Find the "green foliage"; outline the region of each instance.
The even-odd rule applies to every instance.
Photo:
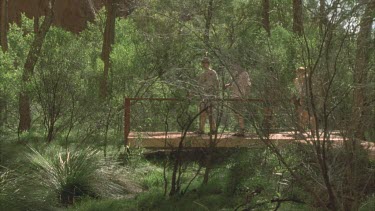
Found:
[[[355,70],[359,21],[365,6],[357,5],[357,1],[332,1],[327,6],[329,23],[320,27],[319,6],[317,1],[303,1],[304,36],[298,37],[293,32],[293,12],[291,4],[275,0],[270,0],[271,37],[262,27],[263,1],[239,0],[214,0],[208,43],[204,43],[204,35],[208,18],[209,1],[197,0],[166,0],[162,1],[139,1],[129,17],[116,19],[116,29],[115,42],[112,47],[109,86],[110,97],[105,101],[98,98],[99,83],[103,76],[104,63],[101,58],[105,20],[105,10],[98,11],[94,22],[89,22],[87,29],[79,34],[73,34],[52,26],[47,35],[37,64],[26,88],[30,93],[33,129],[17,135],[18,113],[18,97],[25,61],[34,37],[33,20],[22,15],[22,25],[11,24],[8,33],[9,50],[5,53],[0,52],[0,134],[2,139],[0,143],[0,202],[7,210],[44,209],[50,210],[59,203],[72,204],[78,198],[84,198],[77,210],[206,210],[232,209],[248,200],[243,209],[274,209],[276,205],[269,200],[276,198],[302,199],[308,203],[315,202],[271,151],[264,149],[240,150],[227,161],[225,168],[216,160],[209,183],[201,187],[202,175],[199,174],[186,193],[170,198],[163,196],[163,169],[145,160],[142,155],[144,148],[119,157],[124,158],[121,168],[116,161],[112,166],[101,167],[98,150],[103,150],[108,162],[121,151],[123,135],[123,97],[174,97],[184,100],[189,93],[196,93],[196,77],[201,72],[200,61],[207,51],[213,68],[218,72],[223,85],[232,80],[229,73],[234,71],[233,65],[239,65],[250,73],[252,84],[251,96],[255,98],[271,98],[276,131],[294,130],[294,109],[289,99],[296,91],[293,84],[296,67],[304,66],[312,70],[312,91],[320,126],[329,131],[346,131],[357,117],[351,116],[352,109],[353,71]],[[358,196],[361,201],[373,192],[370,188],[373,182],[370,177],[373,169],[367,158],[367,154],[360,151],[350,160],[350,151],[328,146],[324,155],[331,183],[335,186],[339,200],[347,200],[343,193],[357,190],[366,191]],[[190,100],[178,102],[153,102],[141,101],[132,104],[131,131],[181,131],[196,113],[196,108]],[[285,161],[321,198],[327,199],[327,189],[315,183],[324,184],[321,167],[315,158],[320,156],[314,148],[290,145],[279,150]],[[366,78],[366,95],[369,105],[367,138],[375,136],[371,121],[374,113],[373,105],[374,57],[369,62]],[[140,194],[133,199],[112,199],[118,196],[125,197],[132,193],[123,187],[136,181],[149,192]],[[249,120],[255,127],[262,124],[263,107],[256,104],[247,108],[257,116]],[[181,180],[183,189],[195,174],[196,166],[187,165]],[[309,209],[292,203],[283,203],[280,209],[288,210]],[[362,211],[373,208],[373,197],[362,203]],[[25,160],[23,155],[26,150],[20,143],[25,143],[34,147]],[[45,147],[43,140],[50,132],[55,143]],[[348,179],[346,172],[356,174],[356,179]],[[126,173],[130,181],[126,180],[117,172]],[[352,171],[348,171],[349,162],[354,162]],[[235,121],[225,116],[231,125]],[[88,144],[92,147],[80,149]],[[111,199],[96,200],[100,197]]]
[[[49,31],[44,44],[44,50],[39,60],[34,76],[35,79],[33,84],[34,88],[34,92],[42,114],[46,128],[49,133],[48,135],[46,131],[46,136],[52,136],[52,140],[57,133],[66,128],[70,121],[71,123],[73,118],[77,118],[77,115],[73,116],[80,107],[80,102],[88,96],[80,95],[90,86],[84,86],[86,81],[81,79],[86,73],[90,71],[90,65],[89,50],[84,50],[85,43],[74,35],[59,28],[52,27]]]
[[[10,25],[10,29],[8,32],[8,41],[9,47],[8,51],[16,63],[15,71],[16,70],[22,73],[23,69],[23,65],[26,59],[28,51],[30,47],[31,43],[34,38],[33,27],[33,20],[28,18],[24,15],[22,15],[22,26],[18,26],[18,25],[14,23],[15,24]]]
[[[2,93],[9,93],[9,90],[13,90],[12,85],[12,83],[14,87],[14,82],[16,85],[17,74],[15,74],[14,69],[13,59],[11,55],[8,53],[3,53],[1,50],[0,55],[0,61],[1,59],[0,68],[0,90],[2,90]]]
[[[269,184],[268,178],[264,178],[264,174],[268,174],[272,173],[273,168],[272,164],[267,164],[265,158],[262,156],[267,152],[261,149],[259,150],[245,150],[242,152],[240,151],[231,157],[230,161],[227,166],[228,170],[228,174],[227,178],[226,189],[227,194],[232,195],[249,189],[253,190],[258,189],[265,189]]]
[[[155,169],[152,171],[147,173],[142,180],[142,184],[143,188],[147,190],[148,189],[154,188],[163,187],[164,182],[163,177],[163,172],[160,170],[162,169]]]

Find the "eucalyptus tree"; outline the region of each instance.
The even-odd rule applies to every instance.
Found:
[[[103,99],[108,97],[108,82],[110,66],[110,55],[112,51],[112,45],[114,44],[115,40],[115,28],[116,14],[119,6],[118,1],[114,0],[109,0],[105,2],[106,15],[106,19],[105,28],[103,36],[103,44],[101,57],[104,63],[104,66],[103,75],[101,79],[100,88],[100,95]]]
[[[263,27],[266,31],[269,36],[271,35],[271,28],[270,17],[269,12],[270,14],[270,1],[268,0],[263,0],[263,14],[262,12],[263,16],[262,19]]]
[[[293,0],[293,31],[300,36],[302,35],[304,29],[303,22],[303,1],[301,0]]]
[[[1,0],[0,3],[1,8],[0,11],[0,41],[1,47],[3,52],[7,51],[8,47],[7,38],[7,33],[9,25],[8,24],[8,0]]]
[[[8,50],[8,46],[7,33],[9,25],[8,24],[8,16],[7,12],[8,6],[8,1],[6,0],[1,0],[0,3],[1,8],[0,9],[0,43],[3,54],[4,53]],[[4,125],[3,124],[4,119],[2,117],[6,115],[5,112],[6,103],[5,96],[2,94],[0,94],[0,122],[1,120],[0,126]]]
[[[370,129],[367,126],[371,120],[370,116],[371,114],[371,108],[374,104],[373,100],[369,99],[369,94],[366,93],[372,93],[370,82],[368,79],[370,75],[370,71],[373,67],[373,60],[372,60],[374,53],[374,47],[372,44],[373,25],[375,16],[375,0],[367,0],[365,6],[365,10],[360,20],[359,27],[359,31],[357,37],[356,57],[355,59],[353,73],[354,90],[353,95],[353,117],[355,117],[354,126],[353,130],[354,130],[355,137],[364,140],[366,139],[365,134]]]
[[[44,40],[47,33],[48,32],[53,20],[55,0],[50,0],[48,10],[44,20],[30,47],[28,55],[24,65],[24,69],[22,77],[22,89],[19,94],[19,113],[20,117],[18,130],[22,132],[23,131],[28,131],[31,127],[31,114],[29,90],[27,90],[27,85],[30,80],[30,78],[33,74],[34,69],[40,55]]]

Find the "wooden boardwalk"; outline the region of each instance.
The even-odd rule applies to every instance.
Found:
[[[181,133],[173,132],[166,134],[163,132],[145,132],[137,133],[131,132],[129,135],[129,146],[132,147],[157,148],[173,148],[178,147],[179,143],[181,139]],[[217,136],[216,147],[234,148],[237,147],[248,147],[248,146],[260,144],[260,140],[257,136],[251,135],[246,135],[246,137],[240,137],[234,136],[228,132],[223,134],[218,134]],[[192,132],[188,132],[184,141],[184,147],[189,148],[197,148],[208,147],[210,142],[210,136],[206,134],[202,135],[195,134]],[[211,139],[216,139],[213,135]]]
[[[170,132],[166,134],[165,132],[130,132],[128,139],[129,147],[140,147],[154,149],[169,149],[178,147],[181,137],[181,133],[175,132]],[[233,136],[233,133],[223,133],[221,134],[217,134],[217,138],[215,143],[217,148],[234,148],[249,147],[264,146],[262,142],[258,136],[254,134],[248,134],[244,137]],[[184,143],[184,148],[197,148],[208,147],[210,142],[210,138],[214,139],[216,137],[205,134],[203,135],[194,134],[193,132],[188,132],[183,143]],[[307,143],[310,139],[304,140],[296,138],[293,132],[281,132],[279,133],[270,134],[269,140],[278,145],[282,145],[294,142]],[[362,146],[367,149],[369,149],[369,154],[372,159],[375,159],[375,144],[370,142],[362,142]],[[337,134],[333,133],[330,138],[334,143],[339,144],[343,142],[343,138]]]
[[[131,147],[140,147],[154,149],[170,149],[178,147],[181,139],[181,133],[175,132],[170,132],[166,134],[165,132],[131,132],[131,108],[137,101],[155,101],[178,102],[183,100],[175,98],[132,98],[124,97],[124,145]],[[264,145],[258,136],[254,134],[248,134],[244,137],[233,136],[233,133],[224,133],[216,135],[218,136],[214,138],[216,147],[221,148],[238,148],[243,147],[264,146]],[[306,144],[311,144],[310,140],[305,138],[300,139],[295,137],[294,132],[291,131],[287,132],[282,132],[271,134],[267,140],[272,142],[277,145],[282,145],[294,142],[298,142]],[[184,142],[184,148],[197,148],[208,147],[212,141],[213,136],[203,135],[199,135],[189,132],[186,136]],[[375,144],[370,142],[362,142],[361,144],[364,148],[369,150],[369,156],[375,160]],[[330,135],[330,140],[334,142],[333,144],[337,146],[343,143],[343,139],[338,132],[332,132]],[[262,99],[215,99],[222,101],[237,101],[242,102],[261,103],[265,101]],[[265,113],[266,117],[269,113]]]

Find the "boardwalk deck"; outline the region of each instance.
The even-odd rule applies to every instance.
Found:
[[[129,147],[139,147],[159,149],[168,149],[177,147],[181,139],[181,133],[174,132],[170,132],[166,134],[165,132],[131,132],[129,135]],[[233,133],[223,133],[217,135],[216,147],[221,148],[229,148],[252,147],[261,146],[262,142],[258,136],[254,134],[248,134],[244,137],[233,136]],[[197,148],[208,147],[210,142],[210,136],[205,134],[206,135],[198,135],[191,132],[188,132],[184,141],[184,148]],[[271,134],[269,140],[273,142],[278,145],[288,144],[292,142],[308,143],[309,139],[305,140],[297,139],[293,132],[281,132],[279,133]],[[362,144],[365,148],[369,149],[369,156],[373,159],[375,159],[375,144],[370,142],[362,142]],[[343,139],[340,135],[333,133],[330,138],[334,143],[339,144],[343,142]]]

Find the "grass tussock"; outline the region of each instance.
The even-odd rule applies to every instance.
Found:
[[[94,191],[94,186],[96,179],[97,181],[96,173],[99,168],[99,161],[97,155],[98,151],[90,148],[67,150],[56,150],[55,148],[41,152],[31,147],[31,151],[27,156],[32,165],[31,167],[33,171],[35,178],[40,180],[40,185],[49,189],[56,197],[59,203],[66,205],[73,204],[77,199],[85,196],[96,197],[97,195]]]

